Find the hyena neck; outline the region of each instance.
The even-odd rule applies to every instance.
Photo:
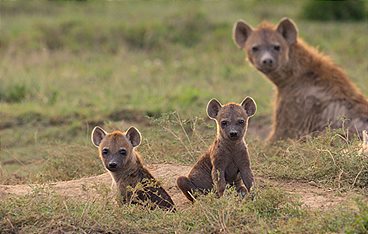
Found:
[[[237,150],[246,148],[246,144],[243,136],[241,139],[234,141],[229,139],[223,138],[225,137],[218,136],[213,144],[215,149],[219,149],[228,151],[233,152],[234,150],[237,151]]]
[[[284,64],[276,71],[265,75],[280,89],[290,87],[295,85],[293,84],[300,82],[300,78],[305,74],[312,73],[315,69],[319,67],[324,63],[320,60],[329,60],[321,55],[317,50],[310,46],[309,46],[299,39],[296,44],[289,47],[288,63]]]
[[[133,156],[132,154],[133,159],[128,162],[121,171],[111,172],[110,173],[116,183],[120,183],[125,181],[129,181],[132,185],[136,183],[141,180],[140,176],[141,177],[142,163],[137,153],[133,151]]]
[[[318,50],[299,39],[297,44],[289,47],[289,57],[288,62],[275,72],[266,75],[277,87],[282,93],[288,93],[297,86],[302,84],[304,88],[308,88],[305,86],[318,86],[322,88],[327,92],[331,91],[329,88],[332,83],[339,88],[339,93],[346,93],[353,96],[351,97],[358,100],[363,100],[365,99],[359,90],[349,79],[346,73],[339,67],[327,56],[319,52]]]

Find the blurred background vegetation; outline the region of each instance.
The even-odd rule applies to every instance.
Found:
[[[328,1],[322,0],[310,0],[305,3],[302,9],[301,16],[306,19],[324,21],[361,21],[366,20],[368,15],[366,5],[366,1],[360,0],[343,0],[345,1],[337,0],[332,0]]]

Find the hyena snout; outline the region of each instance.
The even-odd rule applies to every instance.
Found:
[[[106,168],[110,171],[114,172],[118,170],[118,163],[114,161],[110,161],[106,166]]]
[[[227,133],[227,135],[228,139],[236,141],[237,140],[238,140],[243,137],[243,131],[240,129],[231,129],[233,130],[229,130]]]
[[[274,63],[274,60],[271,58],[267,58],[265,59],[264,59],[261,61],[263,66],[265,66],[272,67]]]
[[[237,131],[230,131],[229,135],[231,139],[232,138],[237,138],[239,134],[238,133]]]
[[[277,68],[277,64],[276,60],[270,53],[266,52],[260,57],[260,58],[258,62],[259,63],[257,67],[262,71],[265,72],[270,72],[276,69]]]

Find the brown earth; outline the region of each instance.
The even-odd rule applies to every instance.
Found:
[[[40,185],[40,184],[6,185],[0,185],[0,199],[11,196],[21,196],[29,194],[42,188],[48,188],[52,191],[62,196],[78,198],[86,200],[101,198],[102,194],[99,190],[104,187],[110,189],[112,182],[110,175],[107,172],[101,175],[83,178],[75,180],[58,182]],[[300,198],[300,200],[304,206],[314,209],[327,208],[332,207],[346,200],[348,193],[338,195],[334,192],[327,189],[321,188],[313,184],[294,182],[277,181],[258,177],[256,180],[257,185],[268,184],[281,189]],[[168,164],[153,164],[147,166],[154,176],[161,181],[163,186],[172,197],[175,203],[180,209],[190,205],[190,203],[178,189],[176,186],[176,178],[180,175],[187,175],[191,167]]]

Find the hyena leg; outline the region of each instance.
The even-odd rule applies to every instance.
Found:
[[[245,196],[248,192],[247,188],[245,187],[243,182],[239,174],[238,173],[236,180],[235,179],[234,184],[238,193],[241,197],[245,197]]]
[[[212,177],[213,183],[215,187],[216,192],[218,196],[219,197],[223,196],[224,191],[226,187],[226,183],[224,170],[220,169],[217,169],[215,166],[212,170]]]
[[[188,178],[184,176],[180,176],[177,180],[177,185],[179,188],[189,200],[193,202],[194,200],[193,192],[197,190],[198,190],[197,186],[191,182]]]

